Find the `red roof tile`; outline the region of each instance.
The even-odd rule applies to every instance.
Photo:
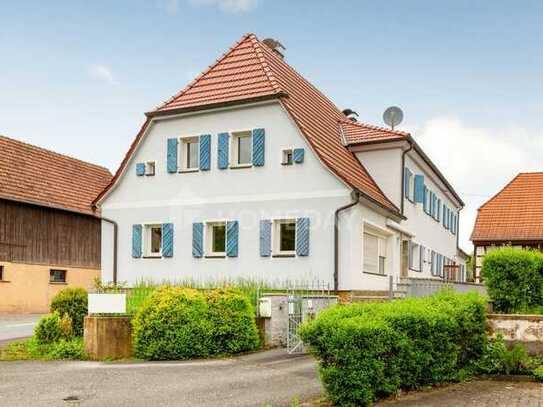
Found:
[[[350,120],[342,120],[340,123],[347,145],[352,145],[377,142],[383,141],[402,140],[406,139],[409,135],[409,133],[396,130],[392,130],[359,122],[354,122]]]
[[[15,140],[0,135],[0,199],[4,199],[89,214],[93,213],[91,204],[96,195],[110,182],[111,174],[107,169]]]
[[[148,113],[149,117],[186,110],[209,108],[213,106],[229,103],[245,103],[260,98],[278,98],[290,114],[309,143],[320,159],[328,168],[348,185],[359,190],[372,201],[392,212],[398,214],[399,210],[384,194],[361,163],[343,143],[340,122],[345,121],[346,117],[332,102],[291,67],[279,56],[264,44],[260,42],[254,34],[247,34],[224,55],[179,93],[152,112]],[[96,202],[112,187],[124,169],[130,156],[144,133],[144,129],[149,125],[149,119],[136,138],[110,185],[97,197]]]
[[[520,173],[496,195],[479,208],[477,217],[471,237],[471,241],[543,241],[543,173]]]

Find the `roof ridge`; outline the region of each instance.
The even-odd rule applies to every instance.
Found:
[[[243,35],[241,39],[234,44],[214,62],[206,69],[200,73],[197,77],[187,84],[183,89],[172,96],[161,104],[156,107],[155,110],[159,110],[165,107],[169,104],[192,88],[200,79],[208,73],[223,60],[236,48],[247,39],[251,37],[252,33],[247,33]]]
[[[0,134],[0,139],[4,139],[10,142],[14,143],[37,150],[50,154],[77,162],[100,169],[106,171],[110,175],[112,175],[110,171],[107,167],[93,163],[65,154],[61,153],[39,146],[10,137]]]
[[[269,66],[267,62],[262,54],[263,53],[262,48],[266,44],[261,43],[257,36],[251,33],[249,37],[254,49],[261,64],[263,71],[271,85],[275,93],[283,92],[277,80],[273,71]]]

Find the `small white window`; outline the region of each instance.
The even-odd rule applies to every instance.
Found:
[[[412,202],[416,201],[415,200],[415,178],[413,174],[411,174],[408,180],[408,200],[410,200]]]
[[[410,246],[410,269],[414,271],[421,271],[421,254],[420,245],[416,243],[412,242]]]
[[[384,238],[365,232],[364,235],[364,248],[363,252],[364,256],[363,267],[363,271],[367,273],[380,274],[385,275],[386,251],[386,241]]]
[[[199,169],[199,137],[186,137],[181,139],[180,147],[181,151],[180,153],[181,159],[181,171],[195,171]]]
[[[293,163],[293,153],[292,149],[285,149],[284,151],[283,149],[282,164],[283,165],[292,165]]]
[[[236,132],[232,133],[232,150],[234,167],[252,166],[252,135],[251,131],[243,131],[241,132]]]
[[[145,257],[161,257],[162,253],[162,228],[160,224],[153,225],[144,225],[144,237]]]
[[[220,222],[210,222],[206,224],[206,252],[207,256],[216,257],[225,257],[226,253],[226,222],[222,221]]]
[[[145,175],[148,176],[154,176],[155,174],[155,162],[153,161],[149,161],[145,163]]]
[[[296,253],[296,219],[283,219],[281,220],[274,220],[274,231],[273,233],[274,239],[273,251],[274,255],[294,256]]]

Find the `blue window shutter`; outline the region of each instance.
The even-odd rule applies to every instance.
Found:
[[[439,222],[441,218],[441,199],[438,199],[437,202],[437,211],[436,220]]]
[[[304,162],[304,158],[305,152],[304,148],[295,148],[293,151],[292,156],[294,163],[302,163]]]
[[[446,227],[446,206],[447,205],[443,204],[442,209],[442,221],[443,227],[447,228]]]
[[[238,221],[227,221],[226,228],[226,255],[229,257],[238,257],[238,249],[239,229],[239,225]]]
[[[162,225],[162,257],[173,257],[173,253],[174,231],[174,227],[172,223],[166,223]]]
[[[422,175],[415,175],[414,183],[415,193],[415,202],[419,203],[423,203],[424,201],[424,176]]]
[[[203,255],[203,223],[193,223],[192,228],[192,253],[193,257],[197,258],[201,258]]]
[[[145,173],[145,163],[137,163],[136,166],[136,175],[139,176],[143,176]]]
[[[420,245],[419,248],[420,248],[419,259],[419,271],[422,272],[423,272],[424,266],[424,258],[425,250],[424,246]]]
[[[262,127],[258,129],[253,129],[252,133],[253,165],[256,166],[264,166],[265,158],[265,131]]]
[[[167,170],[169,173],[173,173],[177,172],[178,166],[177,168],[178,160],[177,156],[178,154],[178,138],[169,138],[167,141]]]
[[[296,251],[298,256],[309,256],[310,232],[310,218],[298,218],[296,222]]]
[[[199,145],[199,158],[200,170],[205,171],[210,170],[211,154],[211,135],[208,134],[200,136]]]
[[[218,138],[218,169],[224,169],[228,168],[229,160],[229,133],[219,133]]]
[[[260,257],[269,257],[271,254],[271,230],[272,224],[270,220],[260,220]]]
[[[142,225],[140,224],[136,224],[132,226],[132,257],[136,258],[140,258],[142,255]]]

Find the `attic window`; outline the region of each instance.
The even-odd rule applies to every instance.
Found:
[[[182,138],[181,143],[181,151],[182,171],[194,171],[199,169],[199,141],[198,137],[190,137],[188,138]]]
[[[145,163],[145,175],[148,176],[154,176],[155,174],[155,162],[153,161],[149,161]]]
[[[244,131],[232,133],[232,146],[233,160],[234,166],[252,166],[252,136],[251,131]]]
[[[292,165],[293,163],[293,150],[291,149],[285,149],[287,150],[283,150],[282,165]]]

